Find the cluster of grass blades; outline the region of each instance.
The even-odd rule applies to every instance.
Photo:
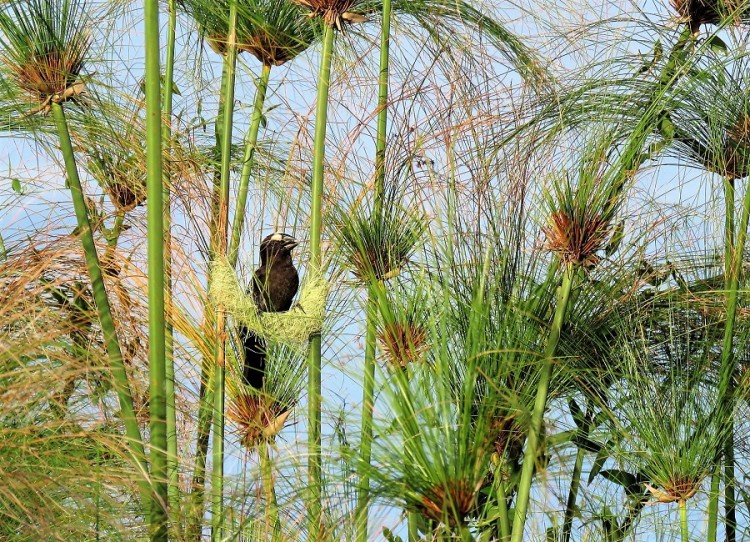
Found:
[[[47,239],[9,240],[0,269],[0,280],[3,290],[0,370],[3,386],[1,410],[2,437],[1,469],[5,484],[0,496],[2,515],[2,536],[14,540],[63,540],[123,536],[128,528],[122,517],[137,517],[140,506],[131,496],[138,494],[138,484],[147,480],[122,433],[123,420],[117,402],[112,400],[113,379],[92,292],[88,284],[87,269],[76,239],[70,236],[47,243]],[[129,341],[143,332],[139,327],[130,328],[125,318],[118,318],[120,336]],[[130,379],[135,378],[140,361],[129,359]],[[144,405],[143,397],[134,385],[136,404]],[[118,303],[114,308],[119,317],[125,308]],[[66,503],[76,508],[76,514],[70,514]],[[138,523],[131,526],[137,532],[142,531]],[[141,312],[134,304],[128,310]]]
[[[5,76],[20,90],[15,99],[24,99],[29,108],[26,117],[52,111],[65,164],[68,184],[70,188],[99,319],[103,330],[108,354],[132,451],[144,472],[148,472],[142,437],[135,416],[133,400],[123,362],[123,358],[95,245],[63,105],[81,94],[83,89],[80,79],[90,43],[90,29],[94,22],[85,3],[37,0],[24,4],[13,2],[5,5],[0,18],[1,46]],[[145,504],[156,497],[144,482],[141,486],[141,496]]]

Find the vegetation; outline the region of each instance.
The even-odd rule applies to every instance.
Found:
[[[117,0],[6,0],[0,10],[0,197],[0,540],[230,540],[542,542],[654,540],[743,540],[750,535],[748,413],[750,392],[747,268],[750,204],[749,2],[699,1],[557,3],[528,0],[509,6],[485,0]],[[262,314],[245,290],[256,267],[259,241],[277,230],[302,241],[293,255],[302,286],[290,311]],[[265,338],[267,366],[260,390],[244,384],[240,323]]]

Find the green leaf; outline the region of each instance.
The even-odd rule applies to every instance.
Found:
[[[403,542],[401,538],[393,534],[391,530],[386,527],[383,527],[383,535],[387,542]]]
[[[603,446],[584,436],[584,435],[579,434],[572,440],[575,446],[584,450],[588,452],[594,453],[598,453],[602,450]]]
[[[623,487],[625,490],[628,496],[639,495],[643,494],[643,489],[642,484],[648,481],[648,478],[638,474],[632,474],[620,469],[609,469],[600,471],[600,475],[606,479]]]
[[[616,516],[612,512],[610,508],[606,504],[602,510],[601,514],[598,517],[602,522],[603,529],[608,540],[610,540],[613,532],[613,528],[616,524]]]
[[[647,72],[658,62],[661,57],[663,53],[663,48],[660,40],[657,40],[655,44],[653,53],[652,57],[648,61],[644,62],[637,72],[639,74]]]
[[[602,447],[598,452],[588,477],[588,483],[590,484],[593,480],[599,473],[603,467],[605,462],[609,457],[609,452],[607,447]]]
[[[616,253],[620,246],[624,237],[624,229],[625,225],[623,220],[618,223],[615,227],[610,238],[610,240],[605,249],[605,254],[609,257]]]
[[[23,194],[23,190],[20,179],[16,178],[11,179],[11,184],[12,190],[18,194]]]
[[[660,116],[658,123],[658,128],[663,138],[669,141],[673,140],[676,134],[676,130],[675,126],[666,112]]]
[[[714,53],[725,55],[728,51],[728,47],[724,41],[716,35],[713,35],[706,40],[706,44]]]
[[[572,417],[576,425],[580,430],[584,431],[588,431],[589,421],[583,411],[579,406],[575,400],[572,397],[568,402],[569,409]]]

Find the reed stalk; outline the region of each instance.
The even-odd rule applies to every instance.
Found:
[[[541,435],[541,430],[555,354],[566,313],[576,267],[572,265],[565,268],[561,284],[558,291],[557,302],[553,321],[544,352],[544,359],[529,430],[516,502],[512,531],[511,542],[523,542],[523,534],[527,510]]]
[[[222,127],[220,180],[218,206],[218,219],[216,227],[216,248],[217,256],[225,256],[227,251],[229,192],[229,180],[231,169],[231,151],[237,54],[236,28],[237,24],[237,0],[231,0],[229,8],[229,29],[227,35],[227,49],[224,61],[226,72],[225,86],[222,90],[223,104],[221,111],[221,123]],[[217,309],[217,337],[216,360],[214,371],[214,401],[213,424],[212,469],[212,541],[219,542],[223,537],[223,493],[224,471],[225,395],[225,370],[227,339],[226,326],[226,313],[220,305]]]
[[[310,250],[310,266],[314,269],[322,269],[321,239],[322,233],[322,202],[324,190],[324,164],[325,158],[328,104],[333,46],[335,34],[334,27],[324,24],[323,40],[317,89],[317,98],[312,185],[312,196]],[[322,343],[320,333],[311,338],[308,359],[308,443],[309,453],[308,460],[307,503],[309,540],[319,540],[321,531],[322,513],[321,431],[321,355]]]
[[[159,6],[157,0],[145,0],[146,73],[145,78],[146,95],[147,195],[148,199],[147,214],[148,286],[149,316],[149,398],[151,445],[151,483],[154,488],[150,525],[151,541],[168,541],[167,433],[166,420],[166,356],[164,298],[164,240],[162,144],[163,131],[161,112],[161,84],[159,36]]]
[[[164,226],[165,302],[168,312],[165,331],[166,364],[167,428],[168,491],[171,522],[178,538],[181,534],[180,511],[179,470],[177,442],[174,360],[174,337],[171,313],[173,304],[172,293],[171,217],[171,168],[165,168],[165,177],[163,186]],[[174,65],[176,29],[176,0],[167,0],[168,15],[167,36],[164,80],[162,90],[162,113],[165,120],[163,127],[164,149],[170,150],[172,134],[171,123],[173,104]]]
[[[87,208],[81,184],[64,109],[61,104],[51,103],[51,110],[54,119],[66,169],[67,179],[70,189],[87,268],[90,278],[97,312],[114,381],[115,390],[118,396],[121,414],[124,424],[130,450],[142,477],[139,486],[144,510],[147,511],[153,498],[152,491],[146,480],[148,476],[148,467],[142,437],[135,414],[133,398],[119,343],[93,235],[89,221]]]

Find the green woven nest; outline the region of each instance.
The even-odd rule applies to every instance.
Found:
[[[309,270],[302,284],[298,303],[287,312],[259,312],[251,294],[247,294],[237,278],[233,268],[225,258],[215,260],[212,266],[211,275],[210,298],[218,306],[222,306],[237,322],[246,326],[250,331],[270,341],[296,346],[305,346],[312,335],[320,333],[324,317],[326,301],[330,286],[320,272]]]

